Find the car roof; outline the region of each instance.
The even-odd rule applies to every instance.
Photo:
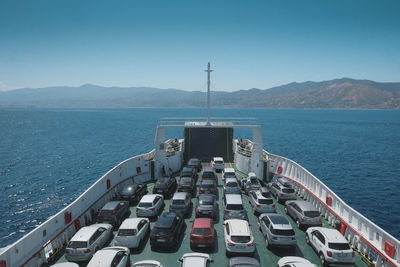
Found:
[[[253,172],[249,172],[248,175],[248,177],[257,177],[255,173]]]
[[[192,161],[201,161],[197,158],[191,158],[190,157],[189,162]]]
[[[156,197],[159,196],[163,196],[159,194],[146,194],[148,195],[144,195],[141,199],[140,202],[153,202]]]
[[[136,229],[140,221],[145,220],[149,220],[145,218],[128,218],[123,221],[124,222],[120,225],[119,229]]]
[[[186,199],[186,198],[189,193],[185,192],[175,192],[173,196],[173,200],[179,200],[184,199],[182,200]]]
[[[203,170],[203,172],[215,172],[213,171],[215,170],[210,167],[204,167]]]
[[[283,216],[279,214],[266,214],[266,217],[267,215],[274,226],[274,228],[285,229],[293,229],[288,220]]]
[[[254,191],[257,197],[257,199],[270,199],[272,198],[267,198],[262,195],[262,192],[261,192],[257,190],[258,191]]]
[[[111,266],[111,264],[115,256],[119,251],[117,250],[103,249],[96,252],[88,264],[88,267],[93,266]]]
[[[193,223],[193,228],[207,228],[211,227],[212,223],[212,219],[210,218],[196,218]]]
[[[211,194],[200,194],[199,197],[199,201],[200,199],[203,200],[216,200],[216,199],[215,195]]]
[[[201,181],[201,184],[216,184],[216,181],[212,179],[205,179]]]
[[[307,201],[297,200],[295,201],[291,201],[292,203],[296,203],[300,208],[301,210],[306,211],[319,211],[313,204]]]
[[[260,266],[260,264],[258,260],[254,258],[250,257],[233,257],[229,259],[229,266],[238,266],[245,265],[245,266],[249,265]]]
[[[235,173],[235,172],[234,168],[224,168],[224,172],[231,172]]]
[[[338,230],[334,229],[327,228],[321,227],[312,227],[318,229],[326,238],[328,242],[333,243],[348,243],[347,239],[342,235],[341,234]]]
[[[205,265],[205,264],[210,257],[208,254],[202,253],[187,253],[183,255],[181,259],[182,259],[185,265],[185,266],[196,267],[204,267]]]
[[[95,224],[93,225],[87,226],[80,228],[71,239],[71,241],[88,241],[90,238],[101,226]]]
[[[223,161],[223,158],[221,157],[213,157],[213,161]]]
[[[225,223],[228,223],[230,227],[230,235],[241,236],[249,236],[250,234],[250,230],[248,222],[244,220],[236,219],[229,219],[231,220],[226,220]]]
[[[237,184],[237,179],[235,178],[226,178],[225,181],[225,183],[232,182],[236,182]]]
[[[107,202],[103,207],[102,210],[113,210],[119,205],[120,201],[109,201],[111,202]]]
[[[176,214],[175,213],[167,212],[165,213],[163,213],[158,219],[155,225],[155,227],[162,228],[166,228],[171,227],[173,223],[176,216]]]
[[[132,267],[137,266],[148,266],[150,267],[161,266],[161,263],[157,261],[153,260],[145,260],[143,261],[135,262],[132,266]]]
[[[227,194],[225,195],[226,203],[233,204],[242,204],[242,198],[240,194]]]

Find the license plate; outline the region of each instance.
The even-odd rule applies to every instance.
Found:
[[[240,249],[244,249],[246,247],[242,245],[238,245],[240,246],[236,246]]]
[[[163,191],[161,190],[156,191],[159,193],[163,193]]]
[[[199,244],[198,247],[205,247],[207,246],[203,244]]]
[[[74,250],[73,253],[74,254],[82,254],[82,251],[78,250]]]
[[[157,239],[158,242],[165,242],[167,240],[163,239]]]

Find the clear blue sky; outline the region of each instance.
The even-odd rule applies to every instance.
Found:
[[[0,0],[0,89],[4,90],[25,87],[42,87],[58,85],[76,86],[87,83],[109,86],[147,86],[188,90],[204,90],[206,75],[203,71],[210,60],[215,71],[212,75],[214,89],[228,91],[255,87],[263,89],[290,82],[312,80],[317,81],[345,77],[383,81],[400,81],[400,1],[336,0],[294,1],[204,1],[171,1],[134,0],[122,1],[86,1],[62,0],[36,1]]]

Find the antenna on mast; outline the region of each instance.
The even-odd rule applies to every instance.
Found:
[[[210,122],[210,74],[213,70],[210,69],[210,62],[208,62],[208,69],[204,71],[207,72],[207,76],[208,78],[207,83],[208,87],[207,94],[207,125],[208,125],[212,124]]]

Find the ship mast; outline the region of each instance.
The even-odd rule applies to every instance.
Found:
[[[208,69],[204,71],[207,72],[207,76],[208,78],[207,83],[208,87],[207,94],[207,125],[210,125],[210,74],[213,70],[210,69],[210,62],[208,62]]]

